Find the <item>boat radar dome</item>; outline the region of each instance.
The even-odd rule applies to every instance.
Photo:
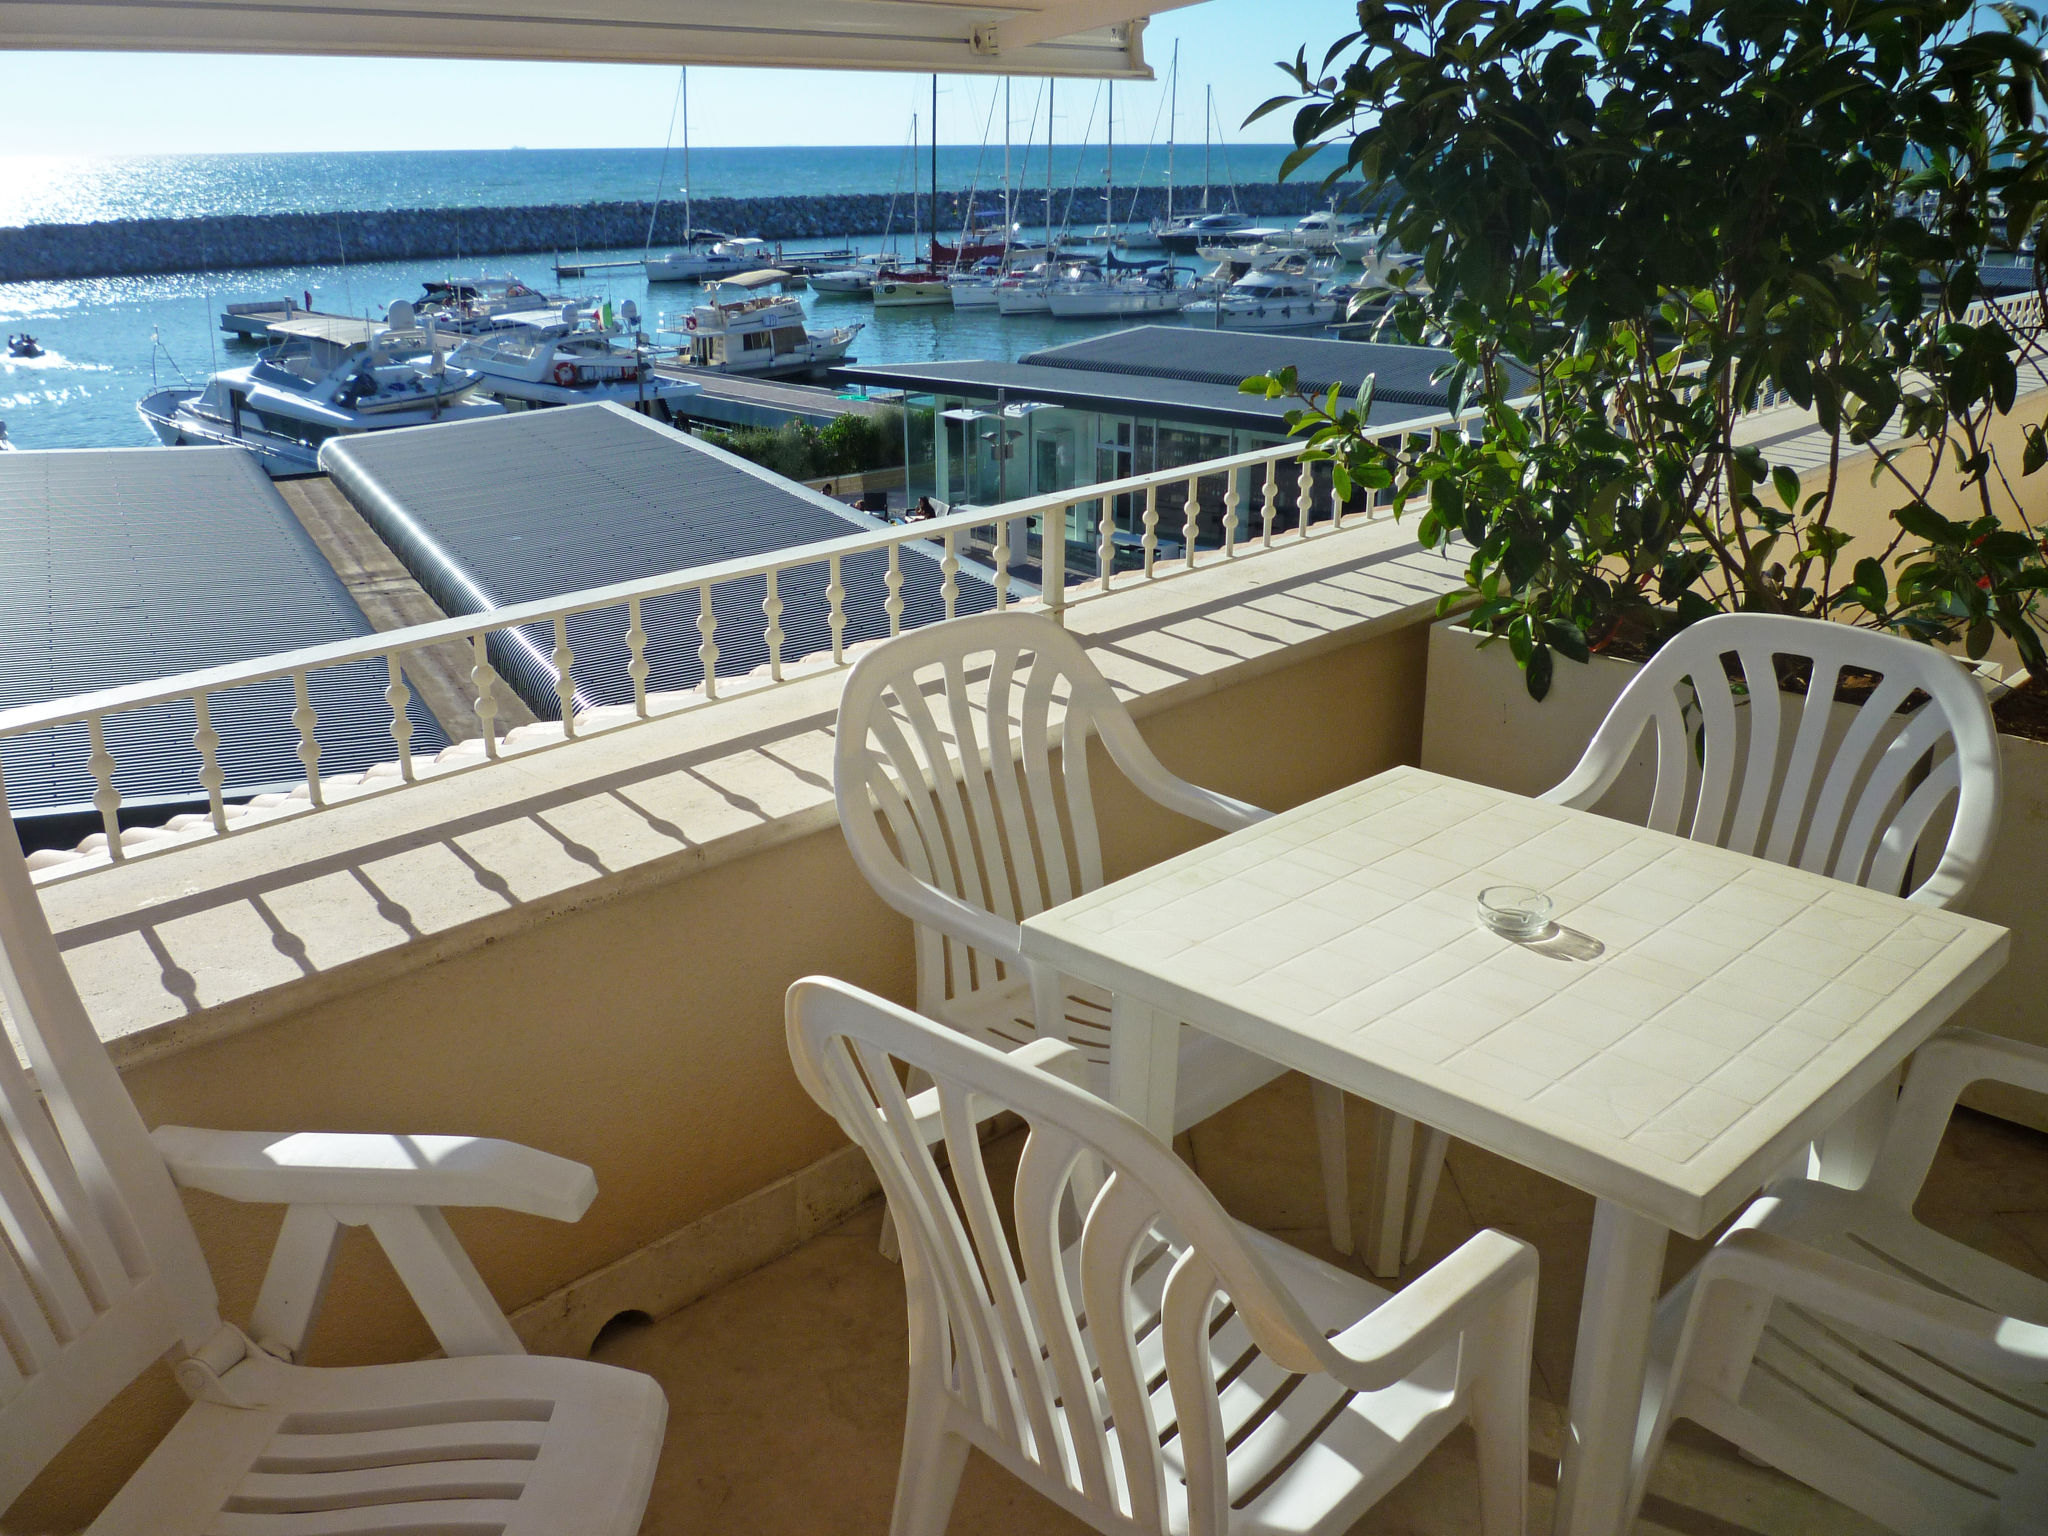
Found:
[[[625,299],[622,304],[620,310],[621,315],[628,325],[637,325],[639,314],[636,303],[631,299]]]
[[[576,326],[579,316],[579,310],[577,304],[573,301],[566,301],[561,305],[559,315],[562,324],[572,329]]]
[[[415,312],[411,304],[403,300],[397,300],[390,305],[387,315],[387,326],[394,331],[402,331],[414,329],[416,325]]]

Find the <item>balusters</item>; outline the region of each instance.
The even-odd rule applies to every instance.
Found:
[[[1299,463],[1299,472],[1297,486],[1297,537],[1308,538],[1314,486],[1313,465],[1303,458]],[[1277,464],[1272,467],[1277,472]]]
[[[100,813],[107,838],[110,858],[116,862],[124,861],[125,854],[121,841],[118,814],[122,799],[113,782],[115,763],[104,743],[103,717],[97,713],[87,717],[91,743],[90,768],[99,785],[92,799]]]
[[[718,621],[712,603],[712,586],[707,583],[698,587],[699,607],[697,626],[701,639],[698,654],[703,673],[704,696],[708,700],[717,698],[717,674],[716,669],[719,653],[714,637]]]
[[[414,729],[410,721],[408,707],[410,691],[404,681],[398,653],[387,654],[388,684],[384,692],[392,717],[390,732],[398,748],[401,777],[404,782],[414,782],[416,777],[410,744]]]
[[[1264,466],[1263,482],[1261,493],[1261,527],[1260,548],[1271,549],[1275,523],[1277,515],[1279,495],[1277,465],[1270,462]]]
[[[208,693],[201,691],[194,695],[195,714],[197,723],[194,740],[201,759],[199,778],[208,795],[210,818],[217,833],[226,834],[227,828],[223,796],[224,776],[218,758],[219,735],[211,723]]]
[[[309,699],[307,673],[300,671],[293,673],[293,684],[296,703],[292,718],[300,736],[296,752],[306,771],[310,802],[316,808],[325,804],[318,766],[321,750],[316,739],[317,715]]]
[[[1155,483],[1146,489],[1142,522],[1142,543],[1143,571],[1146,578],[1150,579],[1155,576],[1155,564],[1157,552],[1157,530],[1159,518],[1158,503],[1159,486]]]
[[[647,681],[650,670],[646,658],[646,635],[641,616],[641,599],[633,597],[627,603],[629,624],[626,636],[630,658],[627,670],[633,682],[636,718],[648,719]]]
[[[883,606],[888,618],[888,634],[892,639],[901,633],[901,616],[904,609],[902,590],[904,579],[901,568],[901,544],[893,543],[888,546],[887,565],[884,580],[887,595]]]
[[[1073,503],[1064,503],[1058,510],[1057,523],[1050,514],[1044,518],[1041,528],[1042,607],[1056,623],[1063,623],[1066,604],[1066,579],[1065,564],[1067,519]]]
[[[1098,524],[1098,565],[1099,591],[1107,592],[1111,587],[1115,561],[1115,520],[1113,498],[1105,496],[1100,499],[1100,510]]]
[[[958,530],[949,528],[943,537],[943,557],[941,562],[942,580],[941,591],[944,617],[949,620],[956,616],[958,589],[957,577],[960,563],[957,554]]]
[[[575,688],[572,675],[573,657],[566,633],[566,616],[558,615],[554,621],[555,647],[552,657],[556,671],[556,691],[565,739],[573,739],[575,735]]]
[[[844,665],[844,633],[847,623],[844,604],[845,590],[843,581],[841,556],[835,554],[828,558],[828,585],[826,590],[832,659],[835,666]]]
[[[1191,570],[1195,568],[1197,557],[1196,548],[1199,514],[1199,476],[1191,476],[1186,483],[1183,534],[1185,568]]]
[[[1006,611],[1008,606],[1008,595],[1011,579],[1009,568],[1011,561],[1010,532],[1011,522],[1008,518],[996,523],[996,540],[993,552],[993,564],[994,574],[992,584],[996,594],[996,608],[998,612]]]
[[[474,663],[470,676],[477,690],[473,705],[480,727],[482,740],[487,758],[493,760],[498,759],[499,751],[494,724],[498,709],[495,693],[496,674],[488,658],[486,632],[480,631],[472,636]]]
[[[1235,558],[1237,554],[1241,522],[1245,501],[1243,470],[1241,466],[1229,470],[1226,477],[1224,519],[1225,536],[1224,551],[1227,558]]]
[[[763,611],[767,621],[764,636],[768,648],[771,679],[777,682],[783,681],[782,647],[786,636],[779,622],[784,606],[779,596],[777,572],[771,569],[766,574],[765,593]]]

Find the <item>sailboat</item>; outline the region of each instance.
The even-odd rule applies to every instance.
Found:
[[[1229,211],[1210,212],[1209,206],[1212,184],[1210,160],[1211,132],[1215,117],[1212,87],[1205,87],[1205,108],[1204,179],[1202,204],[1198,212],[1176,219],[1171,216],[1153,222],[1150,231],[1162,248],[1176,254],[1194,254],[1203,244],[1230,244],[1238,233],[1253,228],[1254,220],[1235,208],[1235,187],[1230,188],[1233,206]]]
[[[717,231],[695,229],[692,215],[687,72],[686,66],[681,69],[678,94],[683,136],[685,230],[680,249],[656,258],[650,250],[661,190],[658,185],[654,209],[650,216],[647,244],[643,249],[643,267],[648,282],[691,282],[737,274],[765,266],[769,253],[766,243],[756,238],[727,235]],[[664,147],[663,172],[667,163]]]
[[[930,266],[908,269],[888,268],[877,273],[873,286],[873,301],[877,309],[951,306],[952,294],[942,274]],[[936,133],[937,77],[933,74],[933,113],[931,195],[931,212],[934,234],[937,223],[937,174]],[[913,190],[913,228],[912,251],[916,250],[919,231],[916,194]],[[917,124],[913,116],[912,132],[914,161]],[[933,249],[938,249],[934,238]]]
[[[1168,79],[1169,95],[1168,109],[1169,125],[1165,182],[1165,207],[1163,219],[1155,219],[1142,229],[1127,229],[1116,241],[1116,247],[1127,251],[1161,249],[1160,229],[1173,225],[1174,160],[1174,142],[1177,128],[1178,42],[1176,38]]]

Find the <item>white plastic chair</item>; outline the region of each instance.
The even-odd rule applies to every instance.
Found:
[[[1915,1223],[1910,1212],[1960,1091],[1987,1077],[2048,1094],[2048,1050],[1960,1029],[1937,1037],[1918,1052],[1870,1176],[1857,1191],[1797,1179],[1772,1186],[1659,1308],[1632,1507],[1636,1507],[1672,1420],[1686,1417],[1890,1529],[1905,1533],[2048,1533],[2048,1285]]]
[[[0,838],[0,992],[36,1075],[33,1082],[0,1034],[0,1511],[129,1382],[168,1353],[192,1405],[91,1527],[92,1536],[326,1536],[455,1529],[478,1536],[629,1536],[639,1527],[661,1444],[667,1405],[651,1378],[585,1361],[527,1356],[438,1209],[487,1205],[573,1222],[596,1194],[588,1168],[507,1143],[462,1137],[225,1133],[167,1127],[149,1135],[81,1005],[10,834]],[[366,1225],[377,1235],[450,1359],[317,1370],[297,1365],[343,1225]],[[290,1206],[247,1333],[219,1318],[215,1289],[173,1181],[233,1198]]]
[[[1075,636],[1041,614],[1008,613],[958,619],[905,634],[861,657],[848,676],[838,719],[834,778],[838,812],[855,863],[883,900],[915,922],[918,1010],[1001,1050],[1045,1035],[1072,1041],[1095,1069],[1089,1086],[1108,1096],[1110,997],[1106,992],[1028,964],[1021,951],[1021,920],[1101,886],[1104,878],[1085,742],[1093,729],[1118,769],[1149,799],[1226,832],[1255,823],[1271,813],[1187,783],[1164,768]],[[1281,1065],[1185,1027],[1181,1035],[1175,1129],[1183,1131],[1283,1074]],[[1344,1095],[1319,1082],[1312,1086],[1327,1213],[1333,1243],[1341,1253],[1352,1251]],[[1076,747],[1052,763],[1063,739]]]
[[[1687,627],[1644,665],[1615,702],[1571,774],[1539,800],[1592,810],[1615,785],[1649,734],[1656,754],[1654,782],[1645,825],[1940,907],[1958,904],[1976,882],[1996,833],[2001,805],[2001,761],[1996,728],[1981,686],[1963,666],[1931,646],[1843,624],[1775,615],[1727,613]],[[1845,725],[1835,708],[1801,709],[1791,729],[1773,660],[1782,657],[1810,662],[1809,699],[1832,701],[1843,672],[1877,674],[1879,681]],[[1412,1262],[1422,1243],[1448,1140],[1433,1131],[1420,1162],[1404,1257]],[[1915,866],[1923,837],[1949,805],[1953,807],[1945,843],[1931,870]],[[1896,712],[1916,692],[1926,697],[1908,716]],[[1744,692],[1729,675],[1728,658],[1735,658]]]
[[[1231,1220],[1192,1172],[1137,1122],[1079,1086],[1089,1068],[1074,1045],[1047,1037],[1009,1054],[841,984],[813,977],[790,989],[786,1027],[799,1079],[873,1160],[900,1232],[910,1328],[910,1388],[892,1536],[940,1536],[971,1445],[1101,1532],[1199,1536],[1343,1533],[1463,1421],[1475,1428],[1481,1530],[1488,1536],[1521,1536],[1525,1507],[1527,1390],[1537,1271],[1534,1248],[1486,1230],[1396,1295]],[[983,1160],[977,1122],[1006,1110],[1027,1125],[1008,1229]],[[934,1084],[911,1100],[899,1082],[905,1068]],[[943,1139],[950,1164],[942,1176],[932,1141]]]

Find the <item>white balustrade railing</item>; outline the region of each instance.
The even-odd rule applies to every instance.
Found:
[[[1327,475],[1300,461],[1300,442],[748,557],[0,712],[0,739],[84,726],[101,829],[73,854],[39,856],[39,879],[51,880],[227,834],[285,812],[307,812],[587,736],[791,680],[792,674],[848,665],[849,559],[874,553],[884,557],[879,606],[891,636],[905,624],[905,546],[931,557],[939,574],[940,615],[954,617],[978,577],[977,608],[1002,610],[1029,601],[1060,620],[1072,605],[1353,525],[1388,505],[1385,494],[1337,504]],[[106,723],[127,713],[189,705],[194,723],[190,762],[206,803],[162,827],[123,827],[124,797]],[[223,765],[223,732],[248,727],[246,709],[232,723],[209,706],[224,691],[290,680],[289,719],[305,781],[259,798],[259,816],[233,800]],[[322,780],[317,694],[308,681],[325,670],[381,662],[393,759],[362,772]],[[474,734],[427,759],[413,751],[418,675],[407,681],[408,654],[453,643],[469,648]],[[677,594],[695,594],[698,682],[675,691],[652,690],[646,603]],[[631,704],[592,705],[580,689],[569,621],[615,610],[631,685]],[[764,584],[758,635],[766,662],[742,677],[718,670],[732,611],[713,594],[743,580]],[[792,659],[783,622],[789,572],[822,567],[826,644]],[[490,656],[494,635],[513,643],[523,672],[552,682],[525,702],[559,718],[507,731],[499,729],[508,685]],[[1456,427],[1453,417],[1402,423],[1386,440]]]
[[[92,798],[104,832],[38,874],[48,880],[116,863],[267,820],[228,800],[222,733],[209,702],[226,690],[289,679],[297,757],[307,777],[290,792],[255,797],[265,811],[319,811],[340,797],[355,799],[605,730],[716,702],[737,687],[778,686],[798,671],[848,665],[846,560],[873,552],[885,555],[881,609],[893,636],[905,621],[903,550],[913,544],[937,560],[942,617],[955,616],[968,571],[984,581],[997,611],[1030,599],[1058,620],[1075,604],[1331,532],[1391,506],[1387,491],[1339,505],[1327,481],[1294,443],[839,538],[133,685],[0,711],[0,739],[86,726]],[[121,765],[108,746],[109,719],[168,705],[193,709],[192,763],[207,809],[173,818],[172,829],[122,826]],[[322,779],[318,708],[308,679],[328,669],[381,661],[394,759],[341,779]],[[423,762],[412,749],[414,688],[405,679],[408,653],[452,643],[468,646],[475,734]],[[644,604],[676,594],[695,594],[699,681],[689,689],[654,691]],[[579,688],[569,620],[615,609],[631,687],[630,705],[592,705]],[[767,662],[743,677],[722,674],[716,590],[744,581],[764,582],[760,635]],[[788,572],[822,566],[828,643],[806,657],[790,658],[783,623]],[[502,680],[489,655],[492,636],[507,636],[528,676],[552,677],[551,697],[525,700],[556,719],[501,732]],[[1382,442],[1463,429],[1470,412],[1392,425]],[[2039,298],[2020,293],[1995,306],[2023,325],[2040,322]],[[1019,598],[1019,585],[1036,587],[1035,599]],[[230,731],[247,726],[241,709]],[[1135,568],[1118,570],[1125,552]]]

